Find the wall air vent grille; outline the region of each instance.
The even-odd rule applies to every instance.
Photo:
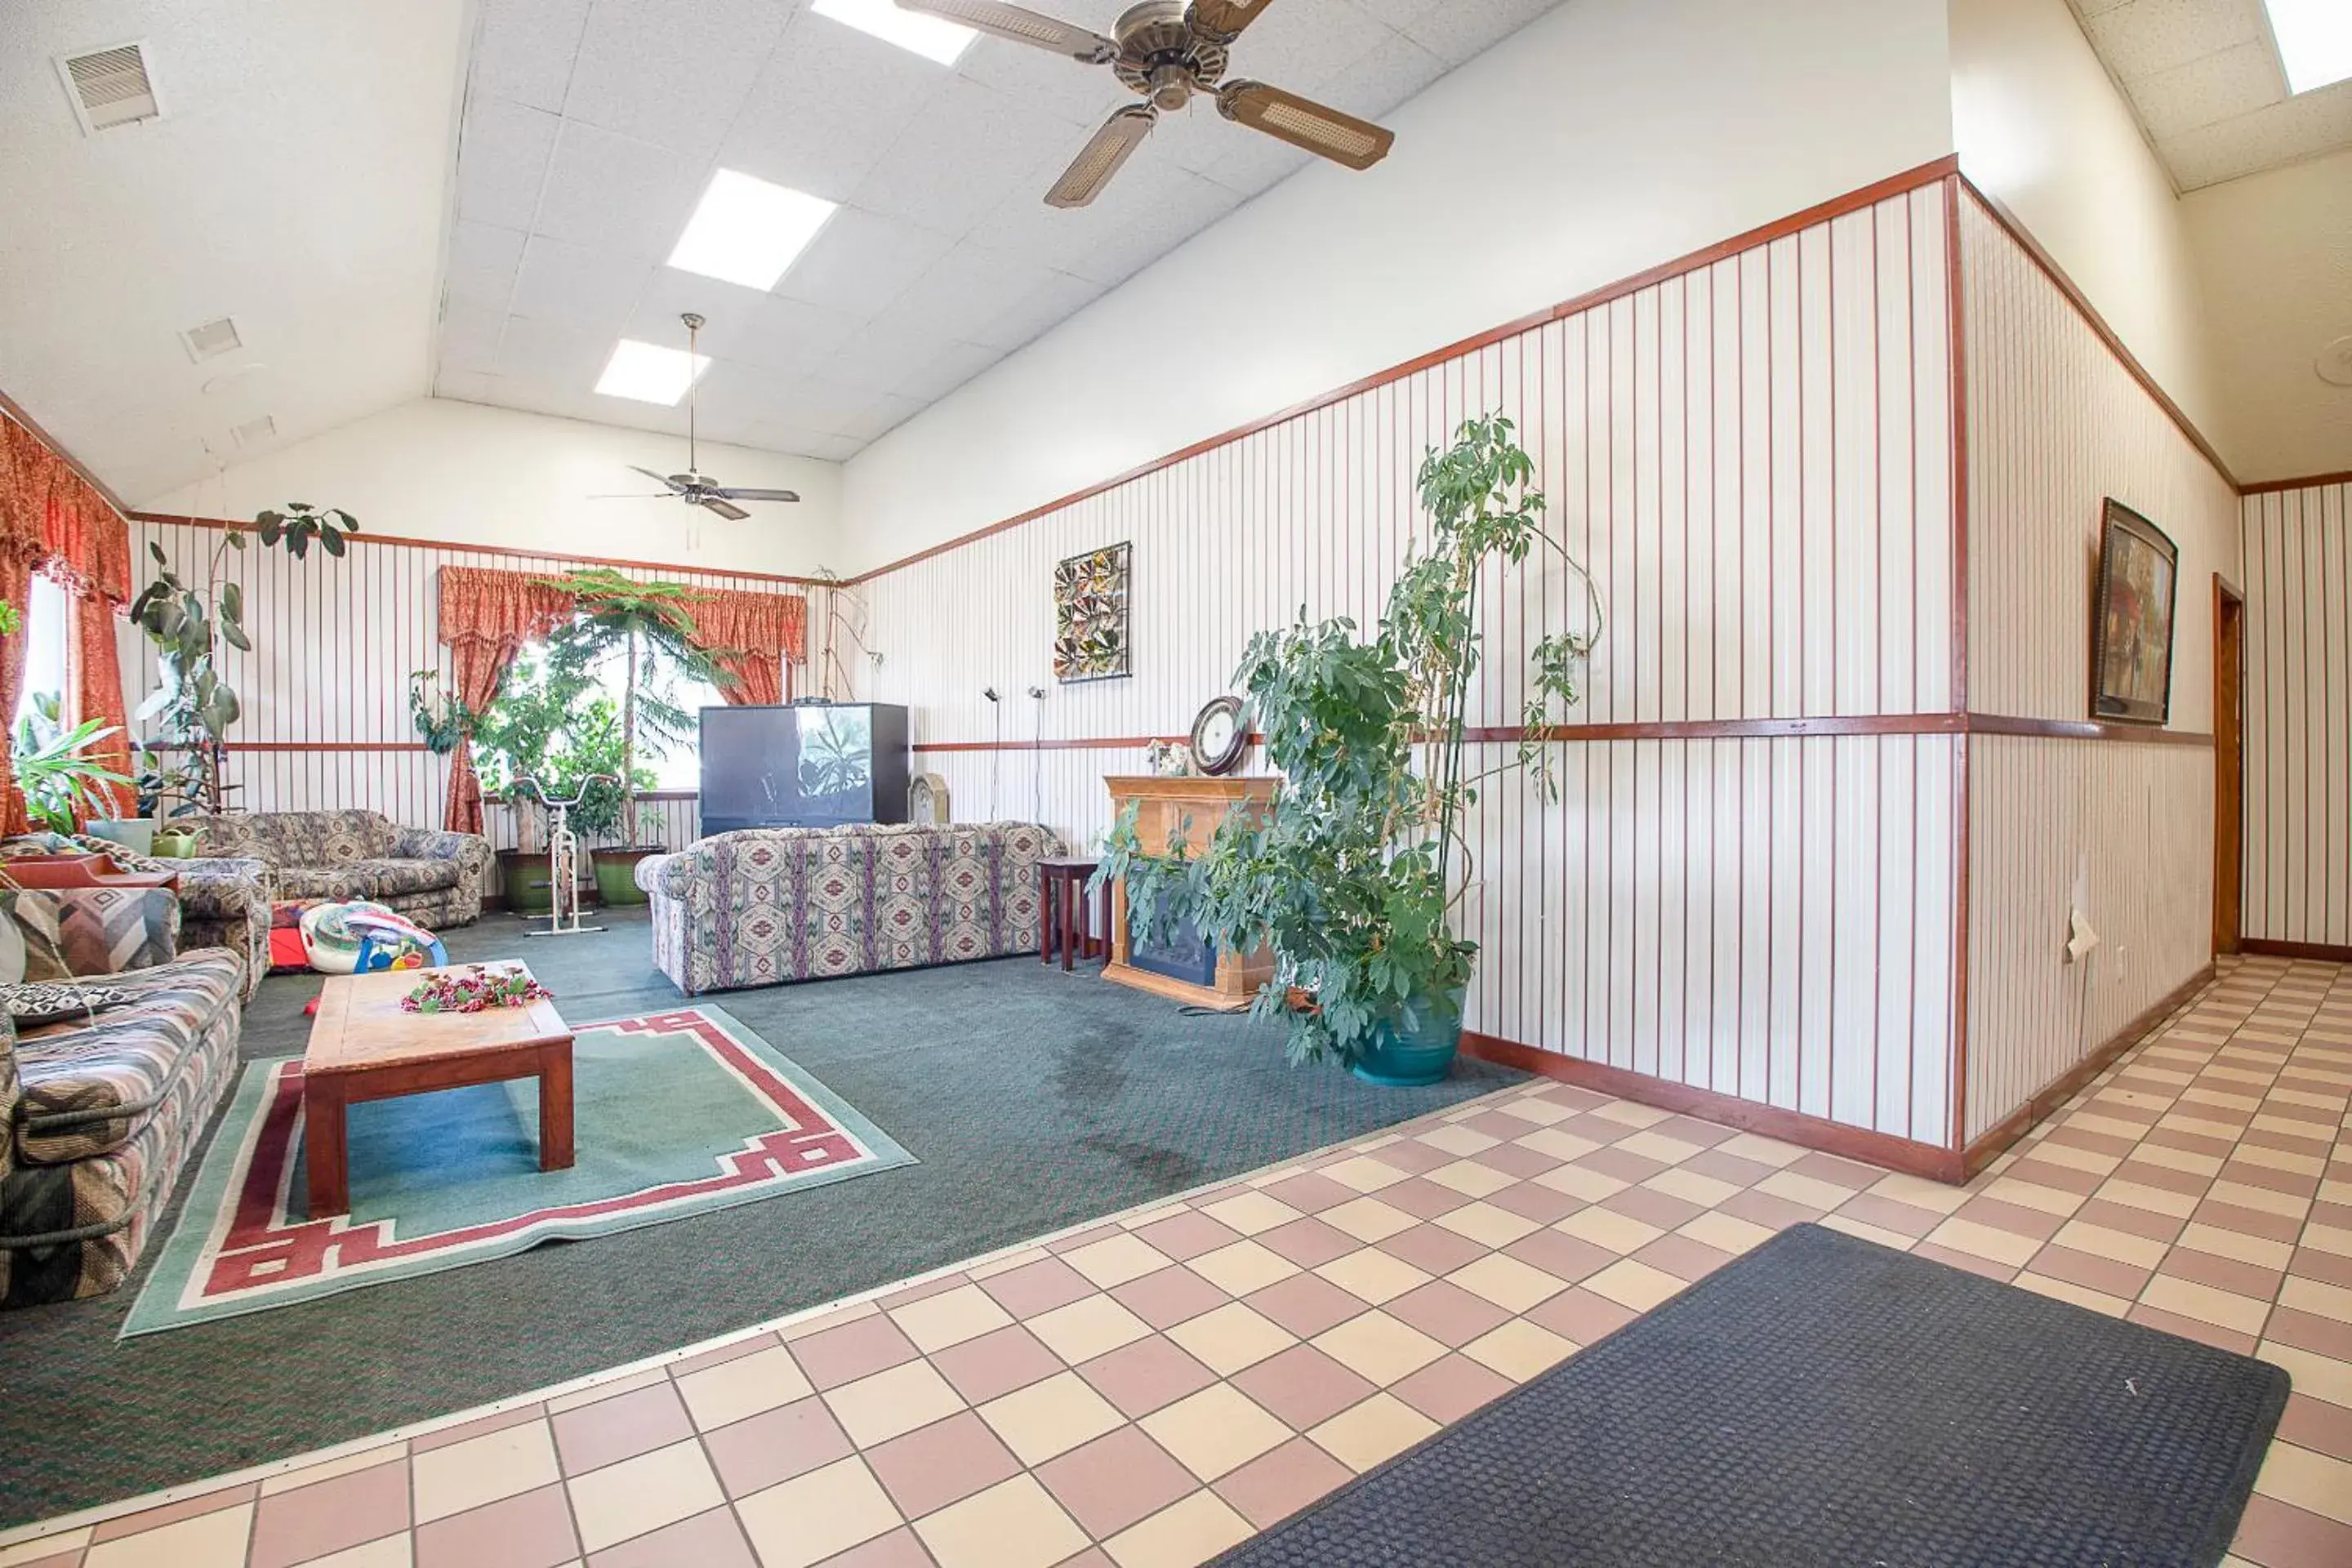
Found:
[[[131,43],[60,58],[59,64],[84,132],[91,133],[115,127],[159,118],[163,111],[149,73],[142,44]]]
[[[194,361],[201,362],[228,353],[242,346],[241,337],[232,319],[222,317],[187,330],[181,334],[184,346]]]

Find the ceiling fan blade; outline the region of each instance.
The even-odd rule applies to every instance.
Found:
[[[744,521],[750,517],[750,513],[714,494],[706,493],[695,503],[729,521]]]
[[[669,476],[666,476],[635,465],[629,465],[631,470],[636,472],[665,485],[673,493],[682,493],[684,487],[678,479]]]
[[[1268,8],[1273,0],[1193,0],[1190,19],[1194,30],[1210,35],[1221,42],[1230,42]]]
[[[742,500],[773,502],[798,502],[801,499],[798,493],[788,489],[731,487],[720,487],[705,491],[707,495],[728,500]]]
[[[1263,83],[1238,79],[1223,86],[1217,90],[1219,110],[1228,119],[1356,170],[1366,170],[1385,157],[1394,142],[1392,131]]]
[[[898,0],[899,9],[934,16],[1002,38],[1046,49],[1090,63],[1107,63],[1118,56],[1117,43],[1089,30],[1000,0]]]
[[[676,492],[672,491],[658,492],[613,493],[590,496],[584,499],[594,500],[667,500],[676,499]]]
[[[1045,197],[1046,205],[1064,209],[1081,207],[1090,204],[1151,131],[1158,113],[1150,104],[1139,103],[1120,108],[1105,122]]]

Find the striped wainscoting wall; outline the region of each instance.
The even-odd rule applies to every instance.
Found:
[[[2336,949],[2352,957],[2352,475],[2249,494],[2243,500],[2246,615],[2246,868],[2243,933],[2252,940]]]
[[[1422,522],[1412,480],[1422,454],[1468,415],[1499,409],[1518,421],[1563,538],[1591,565],[1612,616],[1582,705],[1558,736],[1563,798],[1548,805],[1515,778],[1491,779],[1470,830],[1478,854],[1469,930],[1484,945],[1469,1027],[1561,1062],[1612,1068],[1833,1125],[1878,1151],[1950,1145],[1958,730],[1954,684],[1949,190],[1935,168],[1497,333],[861,582],[876,663],[851,659],[859,695],[912,706],[923,766],[947,779],[959,817],[1036,816],[1083,847],[1108,826],[1104,774],[1140,771],[1147,740],[1182,733],[1202,701],[1224,690],[1247,636],[1304,614],[1372,620]],[[1133,542],[1135,677],[1063,687],[1049,676],[1051,570],[1059,558],[1124,540]],[[1582,624],[1583,598],[1556,566],[1532,562],[1484,585],[1486,678],[1475,703],[1482,766],[1500,766],[1514,752],[1522,655],[1545,632]]]
[[[232,741],[228,773],[236,808],[257,811],[368,806],[406,826],[439,825],[448,763],[418,742],[406,703],[409,672],[432,668],[447,679],[447,651],[436,641],[437,574],[445,564],[557,574],[593,563],[569,558],[370,538],[363,531],[340,561],[315,552],[299,563],[279,551],[226,551],[221,573],[243,585],[253,652],[229,655],[226,675],[240,693],[246,711]],[[185,582],[203,582],[225,536],[217,525],[134,517],[130,525],[137,579],[152,574],[152,542]],[[128,697],[133,712],[158,683],[152,649],[126,621],[117,632]],[[795,585],[747,575],[630,566],[628,575],[672,579],[710,588],[801,592]],[[696,837],[694,799],[646,800],[646,819],[677,846]],[[513,846],[513,813],[496,808],[487,825],[501,848]]]
[[[1962,354],[1967,391],[1968,704],[1981,731],[1969,738],[1966,1135],[1982,1137],[2200,973],[2210,962],[2212,911],[2212,577],[2240,575],[2236,489],[2018,237],[1964,187],[1958,231],[1964,280]],[[2105,498],[2118,499],[2163,527],[2180,550],[2170,722],[2160,731],[2087,724],[2091,600]],[[2079,907],[2103,941],[2084,964],[2068,963],[2069,915]]]

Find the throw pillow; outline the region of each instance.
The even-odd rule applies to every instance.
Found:
[[[101,985],[58,983],[30,983],[0,987],[0,1004],[13,1022],[32,1024],[83,1016],[98,1008],[121,1005],[131,1000],[131,993],[121,988]]]
[[[104,975],[152,967],[176,958],[181,910],[177,897],[165,888],[106,888],[5,890],[0,898],[24,938],[26,959],[25,980],[37,982]]]

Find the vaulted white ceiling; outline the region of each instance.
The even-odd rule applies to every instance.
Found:
[[[440,395],[655,429],[681,429],[683,412],[597,395],[593,387],[618,337],[682,344],[681,310],[706,315],[700,426],[722,441],[842,459],[1308,161],[1307,155],[1222,120],[1209,103],[1165,119],[1097,203],[1075,212],[1045,207],[1041,196],[1113,107],[1132,100],[1108,71],[983,36],[950,68],[783,0],[483,0],[463,118],[435,388]],[[1375,118],[1554,5],[1558,0],[1281,0],[1234,47],[1235,70]],[[714,169],[731,168],[844,205],[797,264],[768,292],[693,276],[663,264]],[[1123,6],[1115,0],[1035,0],[1036,7],[1107,32]],[[1155,356],[1181,349],[1183,322],[1104,376],[1154,374]]]
[[[2130,103],[2179,190],[2187,192],[2352,145],[2352,79],[2291,97],[2270,35],[2262,0],[2072,0],[2092,45]]]

